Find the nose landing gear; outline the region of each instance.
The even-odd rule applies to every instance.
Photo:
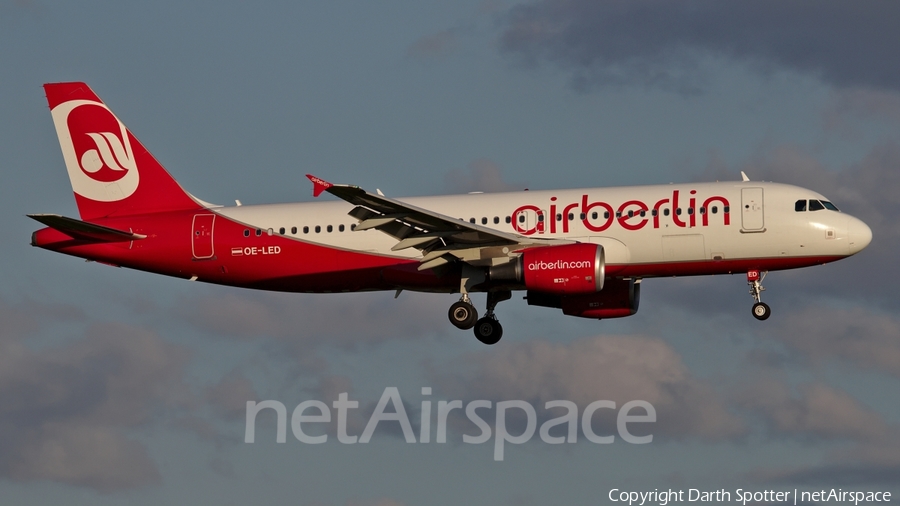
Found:
[[[752,307],[752,313],[755,318],[761,321],[767,319],[771,314],[771,310],[769,306],[761,301],[761,292],[765,290],[762,284],[763,280],[767,274],[767,272],[761,272],[757,270],[752,270],[747,272],[747,280],[750,287],[750,293],[756,302]]]

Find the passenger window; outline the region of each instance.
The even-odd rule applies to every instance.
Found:
[[[598,214],[597,212],[593,212],[592,215],[592,219],[596,219],[598,218]]]
[[[345,230],[345,225],[341,224],[340,226],[339,224],[339,230],[340,232],[344,232]]]
[[[470,223],[474,224],[476,223],[476,219],[473,217],[469,219]]]
[[[654,209],[651,211],[651,215],[654,217],[658,216],[658,209]]]
[[[285,228],[283,227],[282,226],[279,230],[279,234],[282,235],[286,234],[285,233]]]
[[[610,213],[607,211],[605,211],[604,214],[604,219],[609,219],[610,217]]]
[[[250,232],[249,229],[245,229],[243,233],[244,237],[248,237],[250,236]]]
[[[668,216],[670,215],[670,211],[669,208],[667,208],[663,210],[663,212],[664,216]]]
[[[693,215],[694,213],[694,209],[692,208],[687,208],[687,211],[688,215]]]
[[[352,231],[354,231],[355,230],[357,225],[355,224],[351,224],[350,229]]]
[[[272,228],[268,228],[270,229],[267,229],[267,235],[272,236],[274,234],[274,230]]]
[[[795,212],[805,212],[806,210],[807,201],[804,198],[803,200],[799,200],[795,202]]]
[[[809,202],[809,211],[813,211],[824,210],[825,208],[822,204],[822,203],[817,200],[810,199]]]
[[[309,228],[308,226],[304,226],[303,228],[303,232],[304,234],[308,234],[309,232]]]
[[[258,237],[262,235],[262,233],[261,229],[256,229],[256,236]]]
[[[717,214],[718,210],[718,208],[717,206],[713,206],[711,209],[712,214]]]
[[[574,219],[574,215],[573,213],[569,213],[568,215],[568,219],[569,221],[573,221]]]
[[[682,213],[682,212],[681,208],[677,208],[675,212],[675,213],[677,213],[675,214],[680,216]]]
[[[702,215],[706,213],[706,208],[704,207],[700,207],[699,209],[699,213]]]
[[[556,216],[556,221],[562,221],[562,215],[559,213],[557,213]]]
[[[544,215],[545,214],[541,213],[539,215],[538,213],[538,218],[537,218],[539,222],[543,222],[544,220]]]
[[[315,229],[314,229],[316,233],[320,233],[321,231],[321,226],[317,226],[319,225],[315,226]]]
[[[633,210],[629,210],[628,213],[628,217],[631,218],[634,216],[634,212]]]
[[[505,218],[505,222],[508,224],[512,223],[511,222],[511,218],[510,216],[506,216]]]
[[[730,212],[730,206],[724,206],[723,208],[723,212],[726,213],[726,214]]]
[[[518,217],[519,224],[520,223],[524,223],[525,221],[525,216],[524,214],[520,214]]]
[[[499,217],[495,216],[493,219],[493,223],[495,224],[499,224],[500,220]]]
[[[331,233],[333,231],[333,227],[332,225],[328,225],[326,229],[328,233]]]
[[[291,234],[296,234],[297,232],[297,227],[295,226],[291,228]]]
[[[586,218],[586,214],[584,213],[580,213],[580,220],[585,220]]]

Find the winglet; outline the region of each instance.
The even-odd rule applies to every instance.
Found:
[[[326,181],[310,174],[305,175],[313,184],[313,196],[317,197],[324,191],[328,190],[333,184]]]
[[[743,182],[747,182],[750,181],[749,177],[746,175],[744,171],[741,171],[741,175],[742,179]]]

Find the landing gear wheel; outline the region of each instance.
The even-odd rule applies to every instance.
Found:
[[[500,323],[496,319],[489,317],[483,317],[477,321],[474,327],[474,332],[477,339],[484,344],[489,345],[495,344],[501,339],[503,331]]]
[[[471,303],[461,300],[453,304],[449,309],[448,316],[452,324],[458,328],[464,330],[468,330],[475,326],[478,319],[477,311]]]
[[[755,318],[759,320],[766,320],[770,316],[771,312],[770,307],[764,303],[760,302],[753,305],[752,309],[752,313]]]

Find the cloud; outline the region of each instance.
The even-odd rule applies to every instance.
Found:
[[[0,340],[5,341],[16,340],[35,335],[45,324],[58,322],[68,323],[84,320],[84,311],[80,308],[71,305],[46,303],[28,299],[12,303],[0,296],[0,321],[3,325],[0,331]]]
[[[865,120],[874,120],[881,121],[900,126],[900,93],[866,88],[852,88],[832,91],[829,95],[823,114],[823,127],[826,132],[838,131],[850,138],[856,138],[863,135],[853,128],[854,121]]]
[[[795,486],[853,487],[870,486],[896,486],[900,468],[900,434],[895,427],[886,437],[858,444],[850,448],[829,452],[820,463],[806,467],[776,468],[759,469],[752,472],[750,476],[757,481],[778,484],[791,484]]]
[[[489,193],[494,192],[521,191],[527,186],[521,183],[509,182],[504,180],[501,167],[489,159],[478,159],[469,164],[466,171],[458,169],[451,170],[444,177],[445,183],[448,193],[463,193],[476,191]]]
[[[864,371],[878,370],[900,378],[900,320],[891,315],[878,313],[864,308],[826,308],[813,306],[793,313],[790,318],[781,320],[779,327],[770,332],[761,332],[762,336],[776,339],[815,364],[836,361],[852,365]]]
[[[895,28],[894,20],[900,16],[900,4],[887,0],[857,4],[835,0],[786,2],[775,0],[736,3],[713,0],[696,0],[684,2],[658,2],[650,0],[617,0],[602,2],[587,0],[542,0],[513,7],[507,15],[506,27],[501,36],[501,47],[504,52],[531,64],[548,61],[574,73],[576,86],[586,88],[594,85],[621,84],[639,84],[689,92],[700,90],[704,83],[703,71],[705,59],[724,59],[744,64],[764,74],[783,69],[810,74],[839,87],[863,86],[888,89],[900,89],[900,69],[887,64],[893,49],[900,46],[900,33]]]
[[[245,416],[246,408],[246,402],[250,400],[261,400],[247,377],[236,370],[228,374],[215,384],[206,389],[206,398],[209,404],[219,410],[223,416],[229,419],[241,419]]]
[[[897,486],[897,477],[900,473],[900,465],[884,466],[870,464],[850,463],[848,464],[829,464],[800,469],[782,470],[774,473],[770,472],[761,472],[756,475],[762,481],[799,485],[831,487],[845,487],[870,485]]]
[[[85,337],[63,346],[34,351],[19,343],[19,337],[3,329],[0,339],[0,414],[0,475],[20,481],[49,480],[94,488],[102,492],[159,483],[159,473],[143,445],[127,437],[125,431],[143,426],[169,410],[176,411],[192,403],[182,382],[183,370],[188,358],[187,351],[146,330],[119,324],[98,324],[89,328]]]
[[[756,379],[752,385],[741,393],[739,404],[764,419],[770,436],[798,438],[802,440],[826,439],[881,440],[889,433],[887,425],[880,415],[865,408],[855,399],[845,392],[839,391],[822,384],[810,384],[799,387],[799,395],[792,394],[787,384],[769,377]]]
[[[448,298],[442,300],[439,295],[420,297],[404,291],[396,300],[390,292],[374,294],[358,293],[336,294],[291,294],[268,292],[237,291],[232,288],[212,289],[217,292],[205,297],[183,300],[174,310],[175,316],[207,332],[222,336],[243,339],[273,338],[290,346],[301,355],[322,344],[348,348],[395,339],[421,338],[446,329],[446,308],[456,299]]]
[[[744,435],[745,428],[740,420],[728,411],[711,385],[693,377],[676,352],[661,339],[637,336],[599,336],[579,340],[566,344],[553,344],[543,341],[508,343],[502,347],[474,353],[452,364],[453,369],[435,372],[434,380],[441,390],[454,398],[503,400],[520,399],[542,408],[545,402],[552,400],[570,400],[583,407],[596,400],[613,400],[619,407],[630,400],[646,400],[654,406],[658,417],[653,432],[669,439],[693,438],[719,440]]]
[[[452,49],[457,40],[457,30],[453,29],[446,29],[434,34],[423,36],[416,40],[408,49],[408,56],[420,59],[432,59],[444,56]]]

